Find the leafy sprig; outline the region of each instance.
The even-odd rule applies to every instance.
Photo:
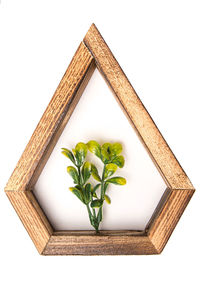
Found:
[[[126,184],[126,179],[122,177],[117,176],[115,177],[111,177],[116,171],[118,167],[121,168],[123,167],[125,162],[124,158],[121,154],[122,150],[122,145],[119,143],[106,143],[101,146],[96,141],[92,140],[87,143],[78,143],[72,151],[66,148],[62,148],[62,154],[71,160],[74,166],[68,166],[67,171],[72,178],[75,186],[69,188],[72,193],[84,204],[86,205],[91,225],[95,228],[96,232],[98,232],[100,222],[102,221],[103,215],[103,205],[105,200],[109,204],[111,203],[111,199],[106,192],[109,184],[124,185]],[[87,161],[86,160],[87,152],[88,150],[100,159],[104,165],[102,174],[100,177],[97,167],[93,164]],[[90,179],[91,175],[98,183],[94,186],[87,181]]]

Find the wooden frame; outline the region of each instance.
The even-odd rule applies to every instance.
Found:
[[[162,251],[184,210],[195,190],[191,183],[145,108],[94,24],[92,25],[78,48],[52,99],[45,111],[6,186],[5,191],[40,254],[47,255],[108,255],[131,254],[157,254]],[[97,67],[110,87],[131,124],[136,130],[141,140],[166,183],[167,188],[156,210],[144,231],[103,231],[99,234],[95,234],[94,231],[55,231],[40,207],[33,192],[33,188],[46,162],[71,115],[77,103],[95,68]]]

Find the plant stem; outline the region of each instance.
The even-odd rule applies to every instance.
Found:
[[[87,208],[89,216],[90,218],[92,214],[90,210],[89,204],[87,204]]]
[[[95,214],[95,209],[93,209],[93,215],[92,213],[90,209],[90,208],[89,204],[85,205],[87,206],[87,209],[91,225],[95,228],[96,232],[98,232],[98,227],[96,226],[97,222],[96,213]],[[79,178],[79,184],[84,194],[84,187],[81,175],[81,171],[79,166],[77,166]]]
[[[96,219],[96,212],[94,208],[93,209],[93,214]]]
[[[97,234],[99,232],[98,228],[101,221],[101,217],[98,221],[98,216],[101,215],[102,217],[102,206],[100,207],[97,216],[94,207],[91,212],[91,210],[89,204],[87,204],[87,209],[91,225],[95,228]],[[104,184],[105,166],[106,166],[104,163],[104,168],[102,173],[101,188],[101,198],[99,199],[103,200],[104,198]],[[81,174],[81,170],[79,166],[77,166],[79,178],[79,184],[82,190],[84,191],[84,187]]]
[[[97,220],[96,214],[94,208],[93,211],[93,215],[90,209],[89,204],[87,204],[87,208],[88,212],[91,225],[95,228],[97,234],[98,232],[98,230],[99,224]]]
[[[82,188],[83,188],[82,181],[81,173],[79,165],[78,167],[77,165],[78,173],[80,181],[79,183]]]
[[[106,164],[104,164],[103,172],[102,172],[101,187],[101,196],[100,200],[102,200],[103,202],[104,198],[104,182],[105,170]],[[98,232],[98,228],[100,223],[102,219],[102,211],[103,209],[102,205],[99,209],[97,216],[97,218],[95,214],[95,217],[98,225],[97,226],[96,232]],[[100,218],[98,217],[101,216]]]
[[[101,200],[105,199],[104,198],[104,182],[105,170],[106,164],[104,164],[103,172],[102,173],[101,188]]]

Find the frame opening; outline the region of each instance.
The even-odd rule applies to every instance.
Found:
[[[126,162],[124,168],[119,171],[120,175],[127,178],[127,185],[123,187],[112,186],[109,190],[112,201],[111,206],[105,205],[104,212],[104,220],[100,230],[135,230],[144,231],[167,187],[156,167],[153,163],[146,150],[135,132],[135,128],[130,124],[101,75],[96,68],[89,82],[78,103],[75,108],[72,100],[71,104],[74,110],[65,128],[62,126],[63,131],[33,190],[40,204],[56,230],[92,230],[91,226],[89,222],[86,209],[83,205],[68,189],[73,182],[66,172],[66,167],[72,163],[60,154],[62,147],[73,148],[78,141],[86,142],[92,139],[97,139],[100,143],[117,141],[123,144]],[[100,168],[103,166],[99,160],[88,154],[89,158]],[[59,175],[59,183],[56,183]]]

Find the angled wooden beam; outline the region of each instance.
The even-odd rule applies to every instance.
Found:
[[[195,190],[192,184],[176,158],[163,137],[146,109],[115,58],[103,38],[94,24],[92,24],[84,39],[84,42],[94,57],[97,67],[110,87],[123,110],[138,134],[141,140],[157,168],[168,186],[168,194],[162,207],[159,208],[153,218],[151,224],[147,229],[148,235],[158,252],[161,252],[174,229],[179,219],[192,196]]]
[[[172,190],[170,194],[164,204],[162,208],[156,215],[152,224],[148,230],[148,236],[158,253],[161,253],[177,224],[186,207],[195,191],[195,188],[187,189],[183,190],[183,189]]]
[[[147,149],[152,159],[169,187],[173,189],[194,189],[189,179],[183,170],[158,129],[133,88],[114,56],[96,27],[93,23],[84,39],[84,42],[94,57],[97,67],[116,96],[118,101],[126,115],[137,132],[146,149]]]
[[[50,238],[53,233],[53,229],[51,225],[39,205],[36,199],[31,191],[5,191],[10,201],[19,217],[28,233],[39,253],[42,254],[43,251]]]
[[[139,255],[158,254],[158,253],[148,236],[143,233],[139,232],[127,231],[101,231],[101,234],[97,234],[92,231],[63,231],[54,233],[49,240],[42,254],[45,255],[111,255]]]
[[[72,60],[59,85],[44,113],[34,132],[8,182],[5,188],[6,193],[37,249],[41,254],[54,230],[40,207],[38,202],[32,192],[32,189],[56,143],[84,90],[95,68],[94,59],[82,41]]]
[[[94,24],[93,24],[78,48],[52,99],[46,109],[6,186],[5,191],[12,204],[29,234],[40,254],[47,255],[91,255],[148,254],[157,254],[162,251],[183,212],[195,190],[188,178],[142,103],[110,50]],[[34,195],[32,190],[45,164],[82,94],[96,66],[100,71],[113,92],[131,124],[136,131],[153,161],[167,184],[167,188],[158,206],[144,231],[127,230],[123,231],[101,231],[100,235],[91,231],[55,231],[48,220]]]
[[[6,186],[6,190],[20,190],[31,189],[34,185],[41,172],[58,139],[71,115],[87,84],[95,68],[94,60],[91,54],[85,45],[81,42],[66,72],[63,77],[50,102],[36,128],[19,161]]]

